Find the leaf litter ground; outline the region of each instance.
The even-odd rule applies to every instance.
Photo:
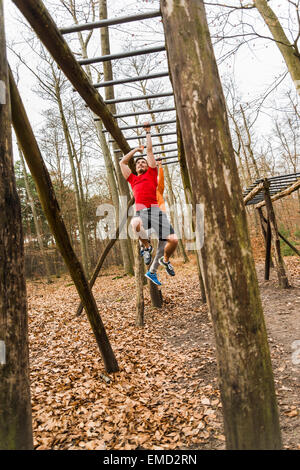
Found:
[[[120,277],[121,271],[116,268],[104,271],[97,281],[93,291],[113,349],[119,364],[120,372],[107,376],[101,358],[85,313],[78,318],[75,314],[79,297],[68,275],[57,280],[49,286],[42,281],[28,282],[30,358],[34,437],[35,449],[123,449],[224,449],[225,447],[213,332],[206,305],[201,304],[196,267],[193,261],[185,265],[175,259],[176,278],[169,278],[164,272],[160,272],[163,287],[164,305],[162,309],[153,309],[145,286],[145,328],[135,327],[135,280],[131,276]],[[296,341],[300,339],[300,263],[296,257],[285,258],[294,288],[286,290],[279,290],[274,270],[268,283],[263,280],[263,263],[257,260],[257,269],[269,338],[284,445],[287,449],[300,449],[300,404],[299,381],[300,365],[293,350]]]

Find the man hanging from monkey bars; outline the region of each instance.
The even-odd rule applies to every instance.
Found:
[[[132,228],[142,243],[144,249],[143,254],[144,261],[147,266],[151,263],[152,255],[152,247],[148,236],[146,230],[153,228],[158,237],[159,241],[166,241],[164,248],[163,256],[159,259],[159,263],[164,267],[169,275],[174,276],[175,273],[169,259],[177,247],[178,240],[173,228],[170,223],[165,212],[160,209],[157,198],[158,174],[156,161],[153,153],[150,126],[148,122],[143,125],[146,132],[147,154],[147,158],[140,157],[136,159],[135,163],[137,176],[132,173],[128,165],[129,162],[136,152],[143,152],[144,148],[142,145],[132,150],[121,159],[120,165],[123,176],[131,185],[135,199],[136,209],[136,213],[131,222]]]
[[[157,270],[160,264],[163,264],[161,260],[164,254],[164,249],[167,242],[166,240],[158,240],[158,244],[154,260],[153,260],[149,270],[145,275],[149,279],[156,285],[160,286],[161,284],[157,277]],[[155,160],[158,162],[158,184],[156,192],[157,199],[159,208],[164,212],[166,211],[165,202],[163,197],[164,189],[164,172],[162,166],[161,160],[159,158]],[[141,256],[145,255],[144,247],[142,246],[141,252]],[[147,233],[149,237],[151,233],[151,228]],[[171,273],[168,274],[172,275]]]

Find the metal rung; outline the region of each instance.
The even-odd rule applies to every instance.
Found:
[[[165,108],[149,110],[140,111],[127,114],[128,113],[122,114],[114,114],[113,117],[116,118],[121,118],[134,116],[150,114],[155,114],[161,112],[168,112],[173,111],[177,108],[173,107],[171,108]]]
[[[108,105],[111,104],[126,102],[136,101],[141,100],[150,99],[164,97],[173,96],[173,92],[172,91],[168,92],[150,95],[145,95],[133,97],[129,97],[118,99],[105,100],[104,103]]]
[[[156,17],[161,16],[161,11],[151,11],[153,12],[144,13],[139,15],[135,15],[116,18],[109,19],[105,19],[100,21],[87,23],[80,25],[76,25],[60,29],[61,34],[65,34],[75,32],[87,30],[91,30],[95,28],[107,27],[110,26],[115,25],[152,18]]]
[[[175,131],[171,132],[167,132],[159,134],[152,134],[151,136],[152,138],[166,136],[172,135],[176,135],[178,133]],[[145,137],[145,135],[141,135],[139,136],[135,136],[126,138],[127,142],[129,140],[133,140],[144,139]],[[109,139],[110,144],[116,141],[113,139]]]
[[[159,154],[166,153],[175,152],[173,151],[178,151],[178,148],[175,148],[171,149],[163,151],[159,151],[153,152],[154,155]],[[147,156],[147,154],[138,154],[140,155],[136,155],[134,158],[140,157]]]
[[[271,177],[265,178],[269,181],[280,179],[283,179],[291,177],[300,177],[300,173],[294,173],[290,174],[282,175]],[[261,178],[257,180],[257,184],[258,183],[263,181],[263,178]]]
[[[176,119],[172,120],[166,121],[162,121],[151,123],[148,125],[150,126],[165,125],[173,123],[176,123]],[[132,129],[143,128],[143,124],[137,124],[139,125],[129,126],[119,127],[120,130],[127,130]],[[105,129],[101,131],[104,133],[109,132]],[[99,120],[99,118],[95,118],[94,120]]]
[[[164,153],[173,152],[179,150],[176,148],[173,149],[164,151],[154,152],[153,153],[154,155],[158,155]],[[179,156],[177,155],[172,155],[170,156],[165,157],[161,157],[157,160],[162,160],[167,159],[176,158]],[[146,154],[141,154],[139,153],[133,156],[135,157],[132,158],[136,159],[141,157],[145,157],[147,156],[147,152]]]
[[[139,76],[128,78],[116,80],[114,80],[93,84],[94,87],[97,88],[105,87],[115,85],[129,83],[133,82],[146,80],[155,78],[159,78],[169,76],[169,72],[168,71],[164,71],[162,72],[150,75]]]
[[[77,62],[81,65],[85,65],[102,62],[129,57],[147,54],[157,52],[163,51],[165,50],[165,46],[157,46],[159,47],[143,49],[127,52],[125,52],[117,54],[112,54],[94,58],[90,59],[82,59]]]
[[[177,144],[177,141],[172,141],[170,142],[164,142],[156,144],[152,144],[152,147],[165,146],[173,144]]]

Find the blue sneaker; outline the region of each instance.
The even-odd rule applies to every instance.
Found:
[[[161,283],[158,279],[156,273],[152,273],[149,271],[145,274],[145,278],[146,277],[155,284],[159,286],[163,285]]]

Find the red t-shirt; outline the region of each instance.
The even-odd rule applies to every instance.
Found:
[[[158,207],[158,203],[156,193],[158,182],[157,178],[158,174],[156,166],[155,168],[148,167],[146,173],[137,176],[131,173],[127,179],[130,184],[132,188],[133,192],[135,198],[136,210],[140,210],[144,208],[148,208],[154,205]]]

